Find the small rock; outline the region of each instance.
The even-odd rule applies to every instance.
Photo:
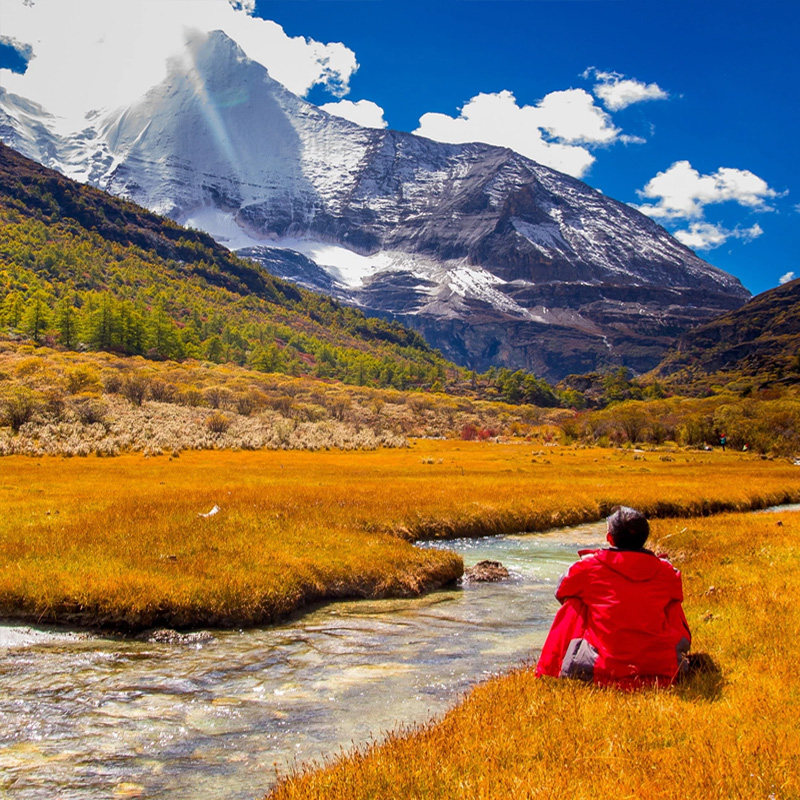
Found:
[[[184,645],[203,644],[214,640],[214,636],[210,632],[204,631],[185,633],[181,633],[172,629],[157,629],[141,635],[140,638],[150,643],[179,644]]]
[[[500,581],[509,577],[509,572],[500,562],[488,560],[483,560],[465,570],[462,583],[495,582]]]

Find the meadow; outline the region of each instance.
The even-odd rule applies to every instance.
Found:
[[[159,626],[182,628],[268,624],[320,601],[346,597],[410,596],[458,579],[464,569],[460,558],[450,553],[413,548],[413,540],[540,530],[602,518],[615,503],[635,505],[653,516],[694,516],[800,500],[800,474],[791,461],[740,453],[677,451],[673,453],[591,448],[544,447],[523,440],[505,444],[451,440],[416,440],[406,448],[365,451],[190,451],[176,456],[121,455],[115,458],[7,457],[0,459],[0,614],[2,618],[133,631]]]
[[[704,519],[654,521],[653,532],[656,549],[668,552],[683,574],[686,612],[693,634],[693,651],[708,654],[718,669],[698,674],[681,686],[628,693],[555,679],[536,679],[529,664],[477,687],[444,718],[412,730],[394,732],[382,743],[352,752],[325,766],[308,767],[284,778],[268,798],[272,800],[391,798],[522,798],[591,800],[614,797],[641,800],[791,800],[800,796],[800,675],[797,669],[796,639],[800,620],[795,588],[800,584],[800,513],[785,512],[759,515],[728,514]]]

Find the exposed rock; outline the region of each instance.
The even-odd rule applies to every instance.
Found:
[[[504,580],[509,577],[509,572],[500,562],[489,560],[482,560],[473,566],[465,569],[462,582],[466,584],[471,583],[496,582]]]
[[[209,632],[205,631],[201,631],[186,633],[182,633],[172,629],[157,629],[152,631],[146,632],[137,637],[138,638],[151,643],[156,643],[186,645],[205,644],[213,641],[215,637]]]

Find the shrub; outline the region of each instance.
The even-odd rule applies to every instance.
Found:
[[[264,407],[265,403],[265,397],[262,393],[255,391],[250,391],[234,396],[234,405],[238,413],[244,416],[248,416]]]
[[[208,406],[214,409],[218,409],[230,406],[232,399],[232,394],[229,390],[222,387],[215,386],[207,389],[203,392],[203,396]]]
[[[292,397],[287,394],[269,398],[266,404],[285,417],[289,415],[291,411],[293,402]]]
[[[199,407],[205,404],[204,396],[197,388],[190,387],[185,389],[178,395],[177,400],[180,404],[192,407]]]
[[[176,395],[176,386],[159,379],[150,381],[150,396],[152,400],[159,402],[174,402]]]
[[[79,365],[65,372],[65,386],[67,393],[73,395],[85,392],[100,392],[104,387],[99,375],[95,370],[88,366],[84,365]],[[114,389],[109,389],[107,382],[105,386],[106,391],[114,392],[118,390],[121,379],[117,374],[108,377],[115,377],[119,383]]]
[[[140,406],[146,398],[149,390],[149,380],[144,376],[137,374],[131,374],[123,381],[120,392],[123,396],[135,405]]]
[[[109,394],[115,394],[120,392],[123,382],[122,376],[117,371],[104,374],[103,379],[103,387],[105,392]]]
[[[101,399],[93,395],[87,394],[75,396],[69,404],[70,407],[76,418],[85,425],[90,425],[105,422],[107,413],[107,406]]]
[[[205,423],[206,427],[211,433],[222,434],[228,430],[231,424],[231,421],[228,417],[221,413],[216,413],[206,418]]]
[[[32,420],[41,405],[41,398],[38,393],[26,387],[20,386],[12,386],[0,399],[0,421],[4,425],[11,427],[14,432],[18,432],[21,426]]]
[[[461,439],[467,441],[474,441],[478,439],[479,430],[477,426],[471,423],[463,426],[461,433]]]

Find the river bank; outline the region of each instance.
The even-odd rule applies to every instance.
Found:
[[[457,554],[412,547],[410,541],[540,530],[600,520],[614,504],[634,504],[652,516],[699,515],[731,509],[744,510],[800,500],[800,470],[788,461],[768,461],[749,454],[550,448],[545,452],[526,442],[503,444],[451,441],[421,441],[404,450],[360,452],[196,452],[178,458],[123,456],[114,459],[4,458],[0,502],[0,619],[135,633],[152,628],[235,628],[275,623],[313,605],[335,599],[415,596],[458,579],[464,566]]]

